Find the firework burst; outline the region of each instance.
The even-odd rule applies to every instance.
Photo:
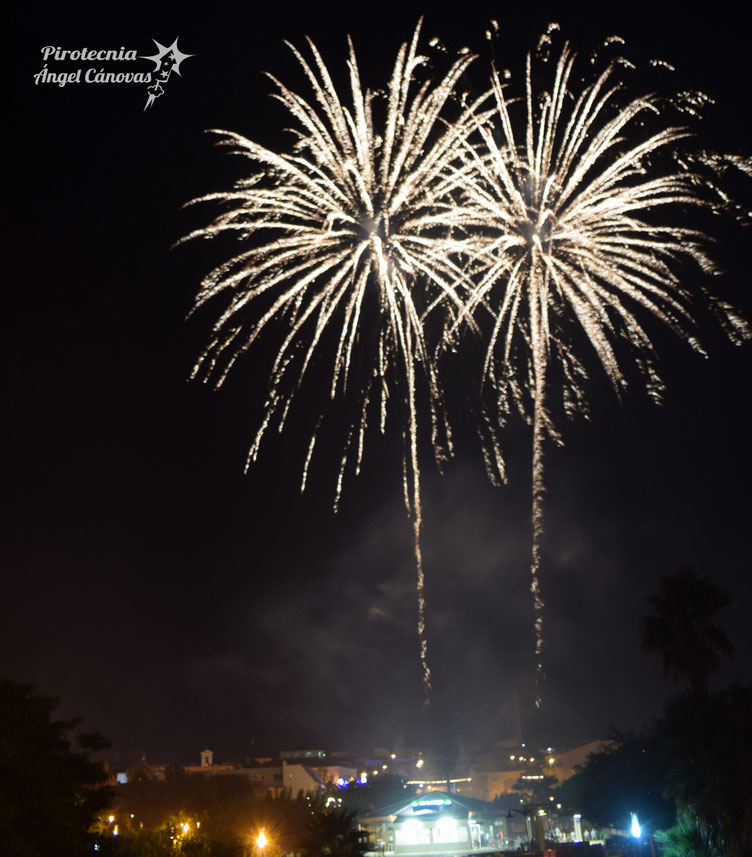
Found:
[[[466,297],[459,261],[465,238],[455,236],[456,209],[449,166],[475,125],[472,107],[451,106],[456,83],[473,57],[462,54],[440,80],[418,82],[416,72],[427,61],[417,53],[420,23],[410,43],[401,46],[385,93],[374,93],[363,88],[353,47],[349,44],[350,107],[343,104],[317,48],[309,41],[311,62],[290,45],[314,96],[307,100],[274,78],[275,95],[293,119],[295,142],[287,152],[278,153],[234,133],[219,130],[220,143],[250,161],[251,172],[230,191],[211,194],[195,201],[221,203],[225,210],[210,224],[182,240],[230,234],[241,240],[242,250],[204,278],[194,306],[225,299],[210,341],[192,372],[221,385],[238,358],[270,327],[280,339],[269,380],[269,391],[261,423],[249,451],[247,466],[256,459],[263,438],[273,424],[281,431],[301,385],[317,364],[326,368],[328,399],[342,398],[355,414],[347,423],[335,494],[335,511],[348,463],[359,473],[367,427],[372,418],[383,433],[389,412],[397,411],[404,437],[403,472],[405,502],[413,520],[418,599],[418,631],[426,704],[431,690],[425,635],[424,575],[420,544],[421,514],[417,393],[418,379],[423,378],[431,413],[431,433],[437,461],[452,450],[435,363],[435,348],[426,332],[430,318],[437,317],[438,339],[460,314]],[[305,458],[301,487],[303,491],[326,407],[316,422]],[[451,109],[455,114],[449,122],[443,114]]]
[[[501,424],[514,404],[532,424],[532,550],[530,570],[536,634],[537,705],[543,676],[543,601],[539,580],[545,482],[543,446],[546,437],[561,442],[548,410],[553,375],[562,380],[565,413],[588,413],[584,390],[587,370],[577,355],[577,339],[588,341],[618,394],[627,387],[616,349],[616,338],[626,340],[645,379],[649,394],[659,402],[664,386],[656,368],[654,347],[639,315],[654,316],[702,354],[690,308],[692,295],[683,278],[700,279],[715,268],[706,251],[709,241],[701,232],[682,226],[687,210],[706,208],[712,195],[680,154],[691,134],[665,120],[670,105],[651,94],[620,104],[620,60],[612,62],[587,86],[573,87],[574,52],[566,45],[554,65],[552,87],[537,90],[531,57],[527,59],[524,98],[510,100],[496,70],[492,76],[495,123],[478,123],[483,145],[467,147],[462,179],[465,186],[465,217],[481,237],[475,288],[465,311],[491,327],[483,373],[495,395]],[[712,305],[735,342],[749,337],[748,327],[729,305],[716,299]],[[495,437],[487,461],[503,480],[503,464]],[[684,93],[683,107],[690,112],[700,106],[703,98]],[[541,43],[547,63],[551,36],[545,34]]]

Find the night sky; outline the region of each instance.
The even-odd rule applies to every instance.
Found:
[[[659,575],[688,564],[732,593],[723,623],[738,652],[719,680],[751,679],[752,643],[748,630],[750,497],[749,400],[752,348],[734,348],[703,313],[701,337],[711,354],[705,361],[658,324],[650,322],[668,389],[663,408],[651,404],[633,371],[630,392],[620,405],[589,353],[591,421],[557,419],[567,445],[548,448],[548,486],[542,578],[548,644],[542,711],[534,712],[532,605],[528,589],[530,430],[515,418],[503,435],[510,484],[497,490],[488,483],[471,418],[481,364],[448,360],[446,381],[458,452],[441,477],[424,445],[424,538],[429,656],[434,679],[433,708],[422,714],[411,527],[402,505],[399,437],[371,435],[363,474],[346,480],[340,514],[330,514],[340,450],[324,442],[304,496],[297,489],[314,414],[303,397],[283,436],[270,436],[256,465],[243,476],[244,459],[261,415],[274,336],[247,357],[220,392],[187,378],[209,332],[211,312],[185,319],[202,276],[223,260],[223,242],[169,248],[218,209],[183,209],[184,202],[230,186],[244,165],[213,148],[205,129],[231,129],[272,148],[288,145],[290,120],[271,98],[267,70],[304,95],[308,86],[283,40],[301,46],[310,34],[338,81],[345,81],[346,34],[352,34],[366,85],[383,86],[399,46],[425,11],[424,36],[439,35],[451,52],[465,45],[482,54],[469,72],[469,88],[485,86],[489,55],[483,31],[492,16],[502,27],[496,56],[518,81],[525,55],[551,19],[585,56],[602,38],[618,32],[637,63],[656,56],[675,64],[674,88],[700,87],[716,99],[703,124],[709,146],[749,154],[749,43],[752,15],[726,14],[718,3],[696,13],[662,4],[585,6],[464,2],[452,9],[388,0],[379,4],[208,4],[199,12],[165,4],[74,7],[69,4],[17,4],[5,52],[11,85],[4,222],[3,331],[3,534],[1,543],[0,672],[60,698],[64,715],[78,715],[112,739],[118,765],[135,760],[197,762],[199,750],[209,746],[223,759],[238,759],[264,749],[442,745],[452,750],[511,736],[518,707],[525,737],[558,744],[606,736],[609,726],[636,727],[652,718],[670,691],[656,662],[639,653],[638,624]],[[147,112],[145,84],[34,85],[44,46],[134,49],[147,56],[176,38],[188,58]],[[748,251],[752,231],[715,217],[716,257],[727,272],[713,286],[751,316]],[[150,70],[143,62],[100,64],[108,70]],[[748,206],[752,183],[734,186]],[[92,63],[54,63],[58,71]]]

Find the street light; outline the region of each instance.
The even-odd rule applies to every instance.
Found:
[[[263,851],[268,843],[268,840],[263,827],[259,833],[256,839],[256,847],[263,852]]]
[[[545,839],[543,824],[543,819],[546,814],[546,808],[544,804],[527,804],[521,809],[508,809],[507,818],[512,818],[512,813],[518,813],[525,818],[526,830],[528,837],[528,843],[531,850],[537,850],[542,851],[544,847]]]
[[[641,836],[641,827],[638,820],[637,814],[633,812],[631,815],[631,835],[638,840]]]

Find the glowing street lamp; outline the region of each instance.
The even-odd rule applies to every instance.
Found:
[[[263,852],[268,843],[268,840],[263,827],[259,833],[256,839],[256,846],[259,850]]]
[[[637,839],[641,837],[641,827],[638,820],[637,814],[633,812],[631,815],[631,836]]]

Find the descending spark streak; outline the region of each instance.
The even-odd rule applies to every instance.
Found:
[[[393,410],[406,403],[405,501],[412,518],[417,579],[418,626],[425,704],[431,699],[425,630],[424,572],[420,544],[422,518],[418,448],[416,363],[424,374],[431,411],[434,451],[438,461],[451,451],[451,435],[446,422],[433,351],[426,332],[427,315],[439,314],[441,333],[461,315],[467,292],[460,260],[468,236],[454,237],[458,217],[450,165],[475,127],[477,105],[466,105],[451,122],[444,117],[455,83],[474,57],[462,54],[439,82],[416,82],[416,69],[426,61],[417,52],[420,23],[410,43],[401,46],[386,93],[381,135],[376,133],[375,94],[362,88],[356,56],[350,42],[348,67],[352,107],[344,107],[317,48],[309,41],[312,63],[290,45],[310,85],[314,99],[307,100],[273,78],[276,96],[296,122],[294,150],[280,154],[234,133],[219,130],[220,142],[251,162],[252,173],[231,191],[211,194],[194,202],[213,201],[228,206],[212,223],[182,239],[232,234],[243,241],[243,250],[210,273],[203,281],[194,309],[223,294],[227,305],[214,324],[212,339],[194,368],[194,375],[215,376],[219,387],[236,361],[269,326],[287,325],[273,365],[263,418],[249,452],[248,465],[256,458],[263,437],[280,410],[279,430],[307,373],[321,360],[325,344],[335,345],[327,387],[329,398],[355,396],[357,417],[348,425],[335,496],[336,509],[352,445],[357,449],[355,471],[359,471],[371,401],[376,406],[380,431],[385,431],[388,399]],[[310,441],[303,471],[304,489],[321,422],[320,416]],[[359,382],[352,378],[356,353],[368,376]]]
[[[618,395],[627,385],[612,345],[617,334],[629,341],[651,397],[659,402],[663,385],[654,365],[654,347],[634,311],[645,310],[666,324],[700,353],[704,353],[691,330],[695,325],[689,310],[690,292],[681,286],[678,266],[689,261],[706,273],[715,270],[703,247],[707,240],[703,233],[677,225],[655,225],[656,213],[675,216],[680,206],[691,209],[709,205],[706,189],[676,151],[690,134],[684,129],[666,125],[657,96],[639,97],[620,107],[616,104],[618,59],[578,94],[569,86],[576,55],[566,45],[557,63],[550,92],[535,92],[530,55],[527,60],[522,141],[516,137],[511,105],[496,71],[492,76],[496,123],[478,122],[482,145],[465,145],[465,163],[457,178],[465,187],[465,222],[483,235],[474,290],[465,310],[468,317],[487,310],[493,322],[483,374],[496,390],[500,424],[513,401],[526,416],[525,387],[532,404],[532,527],[531,588],[535,616],[537,705],[541,702],[544,604],[539,579],[545,482],[543,447],[546,436],[561,442],[546,408],[554,360],[561,371],[566,414],[587,413],[583,384],[587,376],[572,340],[572,319],[582,328]],[[751,336],[746,324],[728,305],[716,301],[725,330],[736,343]],[[660,124],[651,134],[636,127],[648,116]],[[676,161],[664,170],[655,164],[673,157]],[[495,463],[503,480],[503,464],[496,450]]]

